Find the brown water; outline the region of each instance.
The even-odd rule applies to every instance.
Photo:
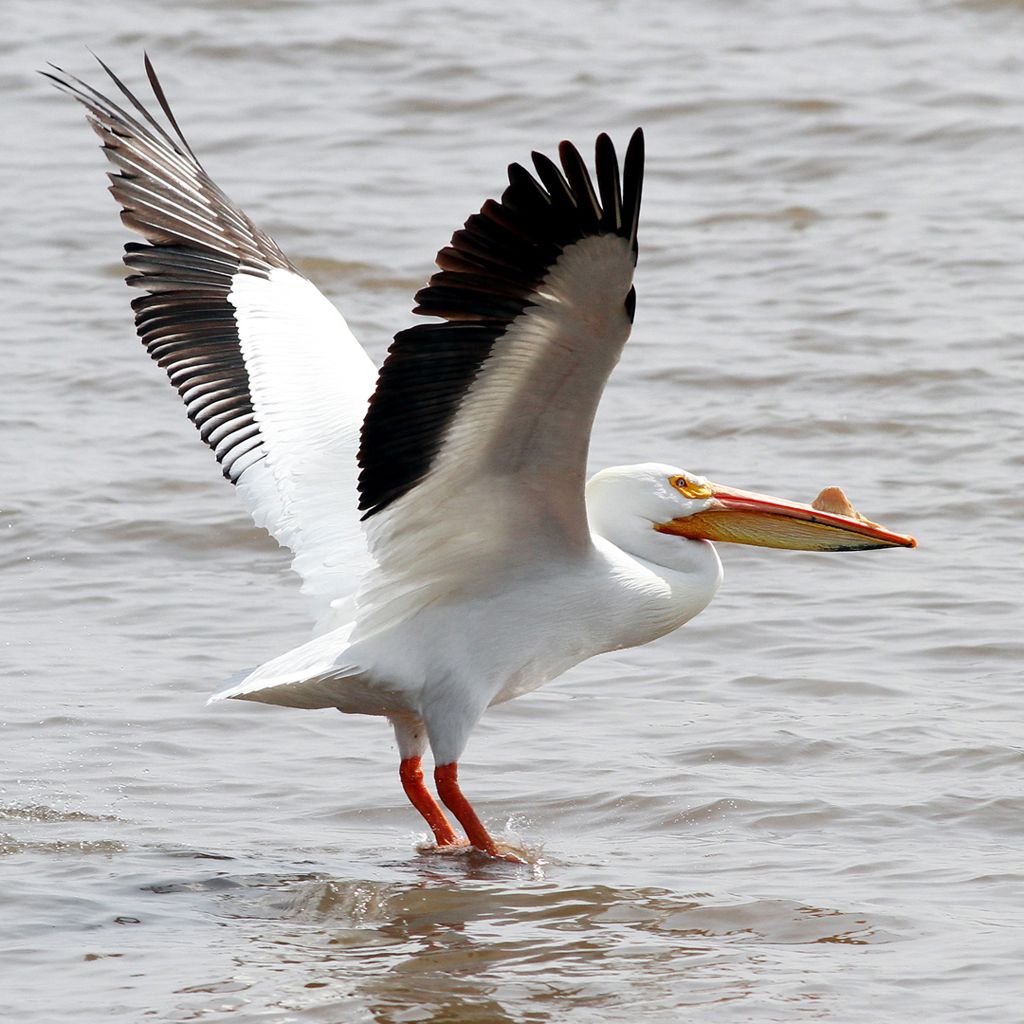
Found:
[[[423,3],[331,4],[327,0],[113,5],[4,1],[0,53],[4,332],[1,438],[0,1018],[26,1024],[73,1021],[353,1022],[1020,1021],[1024,996],[1020,519],[1024,191],[1024,7],[1017,3]],[[835,482],[872,518],[919,536],[920,550],[830,556],[725,548],[726,582],[712,607],[686,629],[648,648],[600,658],[485,718],[462,763],[465,785],[492,826],[538,851],[533,869],[416,853],[421,824],[400,793],[391,734],[377,721],[248,706],[202,706],[221,679],[303,640],[308,625],[284,556],[248,523],[162,378],[134,338],[118,258],[124,236],[103,186],[104,164],[78,109],[31,72],[50,59],[97,80],[85,43],[140,85],[142,48],[153,54],[186,131],[211,172],[340,304],[373,356],[380,357],[450,231],[502,185],[504,164],[560,140],[647,128],[649,152],[635,333],[607,394],[593,444],[593,466],[660,458],[727,483],[805,499]]]

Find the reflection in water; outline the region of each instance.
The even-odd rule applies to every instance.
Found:
[[[745,998],[759,975],[772,970],[774,947],[837,944],[865,945],[891,941],[894,935],[864,915],[776,900],[761,900],[697,893],[681,895],[656,887],[563,886],[554,881],[523,878],[521,871],[502,864],[486,878],[484,867],[448,857],[420,858],[404,867],[409,881],[350,880],[317,874],[210,879],[151,890],[165,894],[203,891],[218,894],[217,912],[247,936],[248,943],[235,953],[236,976],[208,983],[207,992],[247,991],[239,1005],[262,997],[249,990],[255,977],[280,981],[274,1005],[293,1011],[356,1006],[382,1024],[412,1021],[493,1022],[557,1019],[558,1004],[569,998],[576,1009],[587,1007],[594,1020],[619,1020],[648,1006],[691,1005]],[[623,977],[643,978],[642,988],[624,992]]]

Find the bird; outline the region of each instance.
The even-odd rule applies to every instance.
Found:
[[[512,162],[500,199],[487,199],[435,257],[438,269],[414,298],[420,322],[398,331],[379,370],[335,307],[211,178],[185,139],[147,54],[144,69],[164,123],[102,62],[118,101],[52,64],[42,73],[81,103],[112,167],[108,174],[123,223],[144,239],[125,245],[126,283],[142,292],[131,303],[140,340],[167,377],[255,523],[288,549],[317,623],[308,642],[235,677],[211,697],[383,717],[394,728],[402,789],[431,830],[435,850],[471,849],[493,858],[523,859],[494,839],[461,789],[457,763],[486,708],[522,696],[595,655],[649,643],[677,629],[708,606],[723,578],[715,541],[787,549],[842,551],[915,546],[915,541],[862,518],[835,488],[811,505],[729,487],[679,468],[654,462],[603,469],[587,479],[590,432],[599,401],[631,331],[636,301],[633,283],[645,157],[643,130],[633,131],[621,163],[607,133],[595,138],[593,178],[577,146],[562,141],[555,160],[534,151],[531,170]],[[422,761],[430,747],[437,800],[425,781]]]

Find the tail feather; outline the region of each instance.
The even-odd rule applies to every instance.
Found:
[[[207,704],[229,699],[239,699],[300,708],[340,707],[348,703],[345,691],[363,672],[346,657],[353,624],[347,623],[253,669],[238,673],[227,680],[224,686],[210,697]]]

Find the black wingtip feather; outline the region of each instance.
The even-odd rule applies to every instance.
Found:
[[[623,189],[622,212],[624,236],[629,239],[635,254],[637,250],[637,237],[641,203],[645,153],[645,143],[643,129],[638,127],[633,133],[628,144],[623,166]]]
[[[622,200],[617,156],[611,140],[607,134],[601,133],[597,138],[595,146],[595,158],[602,211],[600,223],[603,232],[620,234],[622,225]]]
[[[90,50],[93,57],[119,90],[155,132],[174,149],[180,151],[177,144],[134,94],[103,60]],[[186,150],[194,161],[194,156],[188,148],[186,143]],[[162,108],[167,112],[164,99],[161,103]]]
[[[584,161],[578,150],[571,142],[563,141],[558,147],[559,155],[566,178],[577,200],[577,207],[581,220],[587,234],[595,234],[600,232],[601,208],[589,174]]]
[[[539,178],[550,195],[554,205],[575,211],[577,207],[577,202],[567,181],[555,163],[545,155],[535,151],[531,156]]]
[[[174,129],[184,149],[195,162],[197,166],[202,166],[184,135],[167,100],[162,86],[147,52],[144,52],[144,65],[148,79],[154,94],[163,112]]]
[[[85,106],[89,122],[102,139],[104,151],[116,170],[109,175],[124,223],[144,236],[147,243],[131,242],[124,248],[128,284],[147,292],[132,301],[137,331],[150,356],[163,368],[182,398],[188,414],[220,463],[225,477],[233,483],[266,454],[256,418],[230,292],[238,274],[267,277],[272,267],[292,268],[271,238],[262,233],[206,174],[181,131],[147,54],[145,70],[157,101],[177,140],[103,61],[93,55],[122,98],[122,105],[55,65],[40,73]]]
[[[643,160],[642,133],[637,129],[630,142],[621,178],[614,146],[605,133],[596,140],[597,191],[578,149],[567,141],[558,146],[562,169],[541,153],[532,154],[536,177],[517,162],[508,166],[509,184],[498,201],[489,200],[436,256],[440,270],[416,296],[415,313],[443,317],[446,322],[418,325],[397,334],[387,356],[363,426],[360,451],[360,508],[366,520],[414,488],[428,474],[462,400],[508,326],[531,305],[531,296],[565,248],[591,235],[614,234],[626,239],[635,256]],[[623,296],[624,309],[632,320],[635,292]]]

